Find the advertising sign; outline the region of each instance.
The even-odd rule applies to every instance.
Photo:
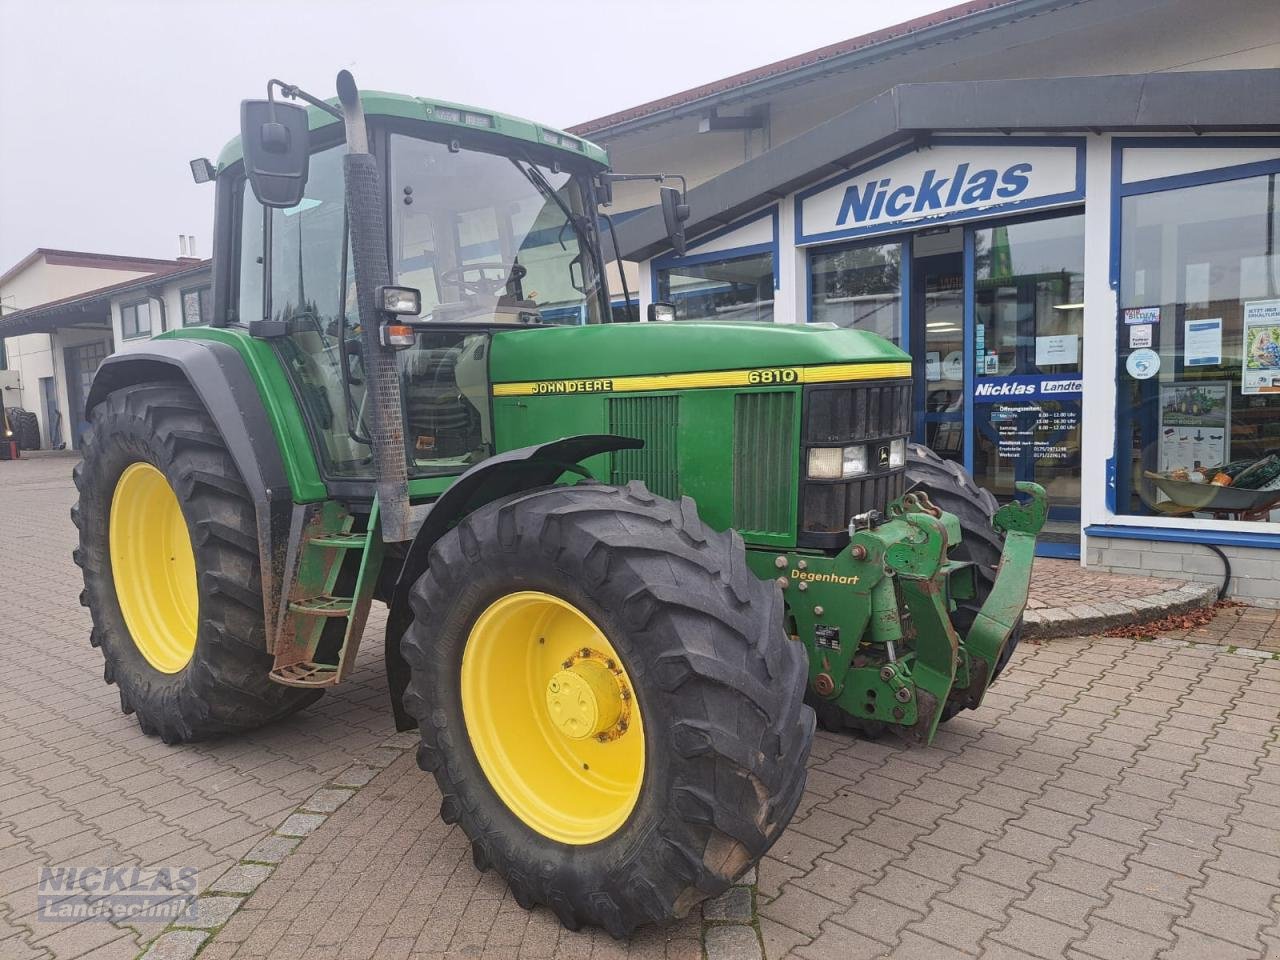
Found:
[[[949,143],[942,139],[927,147],[901,152],[880,163],[798,194],[797,243],[870,233],[905,223],[928,220],[953,220],[990,208],[1035,206],[1078,199],[1083,195],[1081,148],[1073,141],[1016,138],[996,144],[986,141]]]
[[[1077,399],[1082,392],[1082,380],[1077,376],[1014,375],[1001,377],[988,377],[976,382],[973,389],[973,402],[978,404],[1002,402],[1012,400]]]
[[[1192,471],[1198,466],[1206,468],[1220,466],[1226,462],[1228,437],[1230,432],[1230,384],[1224,381],[1205,383],[1162,384],[1160,389],[1159,422],[1159,471],[1166,472],[1180,468]]]
[[[1247,394],[1280,394],[1280,299],[1248,302],[1244,304],[1243,325],[1242,393]]]

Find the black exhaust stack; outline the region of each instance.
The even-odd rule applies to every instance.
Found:
[[[369,152],[364,113],[353,75],[344,69],[336,77],[337,90],[346,130],[347,153],[344,159],[345,189],[364,359],[369,406],[371,412],[370,439],[377,479],[376,487],[380,505],[383,540],[395,543],[412,539],[402,401],[399,376],[393,352],[381,343],[382,310],[377,300],[379,288],[391,282],[386,246],[386,222],[380,173],[375,159]]]

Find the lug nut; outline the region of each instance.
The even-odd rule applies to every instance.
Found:
[[[908,703],[912,698],[912,692],[910,687],[901,687],[895,693],[895,699],[902,703]]]
[[[815,606],[813,611],[816,616],[820,616],[824,615],[825,611],[824,607],[820,605]]]
[[[799,570],[806,570],[808,565],[807,566],[807,561],[803,560],[799,560],[797,565]]]
[[[894,678],[895,674],[894,667],[885,664],[880,671],[880,677],[882,681],[889,682]]]
[[[807,591],[808,587],[808,583],[804,581],[800,581],[798,584],[798,589],[802,592]]]
[[[854,560],[862,561],[866,559],[867,555],[867,551],[865,547],[859,544],[856,544],[851,547],[851,555]]]
[[[779,569],[785,568],[788,562],[786,557],[780,555],[775,558],[775,567]]]
[[[786,590],[789,585],[788,579],[785,577],[777,577],[776,582],[780,587],[781,589]]]

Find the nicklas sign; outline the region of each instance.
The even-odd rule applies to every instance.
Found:
[[[1082,147],[1070,139],[1004,138],[994,144],[988,139],[953,142],[940,140],[926,149],[904,150],[875,165],[799,193],[797,242],[885,231],[915,221],[963,219],[985,209],[998,207],[1019,208],[1063,203],[1082,198]]]
[[[970,163],[960,163],[946,176],[940,176],[937,169],[926,170],[917,184],[895,185],[892,178],[872,179],[860,187],[855,184],[846,188],[836,223],[841,227],[851,219],[858,224],[879,218],[882,212],[894,217],[901,217],[909,213],[943,212],[960,206],[971,206],[989,201],[996,197],[1012,199],[1025,192],[1029,186],[1034,164],[1026,161],[1012,164],[1002,171],[986,168],[970,172]]]

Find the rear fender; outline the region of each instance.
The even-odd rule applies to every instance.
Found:
[[[186,382],[196,392],[215,424],[255,504],[265,621],[268,627],[268,650],[271,646],[271,630],[280,599],[281,583],[289,536],[292,493],[276,438],[259,393],[242,358],[232,346],[208,340],[156,339],[139,349],[108,357],[97,370],[86,403],[86,416],[115,389],[150,381]]]
[[[411,618],[408,605],[409,590],[428,569],[430,550],[440,538],[466,516],[488,503],[511,494],[551,485],[567,471],[590,475],[578,462],[600,454],[643,447],[643,440],[603,434],[569,437],[502,453],[485,460],[466,471],[431,507],[408,549],[391,598],[385,645],[385,659],[392,704],[398,730],[412,729],[415,725],[403,708],[402,697],[408,681],[409,669],[400,652],[400,640]]]

